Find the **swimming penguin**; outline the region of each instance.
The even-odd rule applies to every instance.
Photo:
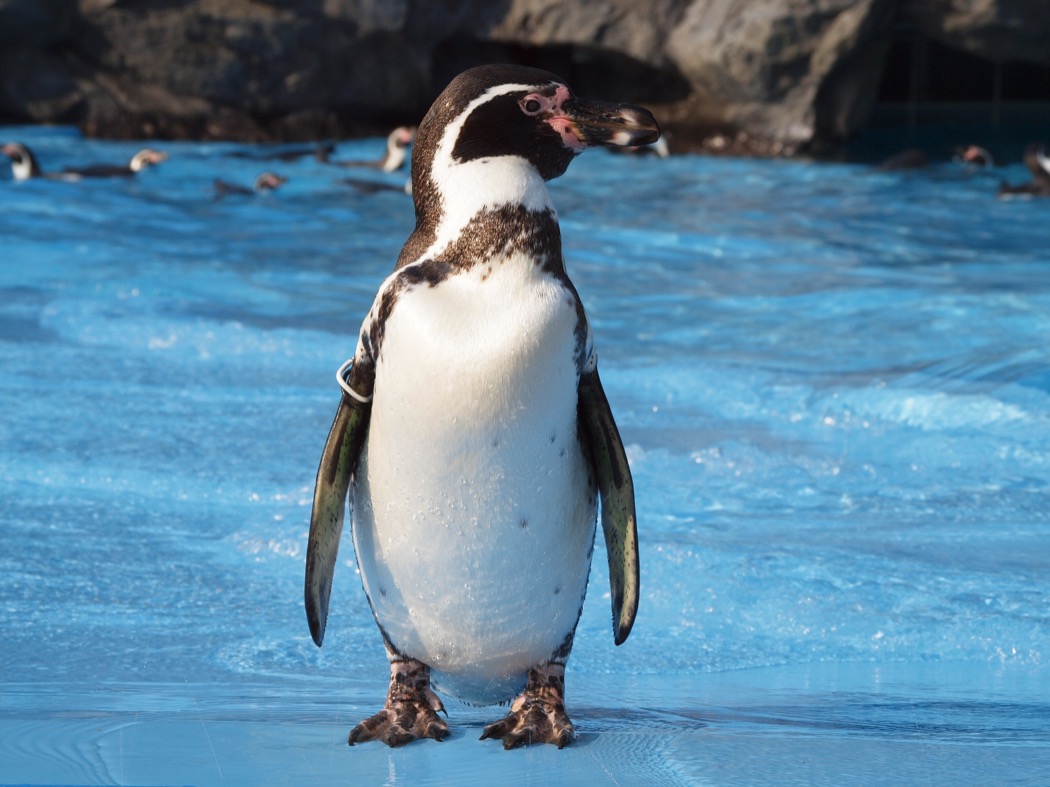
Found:
[[[164,161],[169,157],[166,153],[147,148],[137,151],[127,165],[118,165],[102,164],[76,168],[64,168],[57,176],[64,178],[74,180],[87,177],[94,178],[130,177],[151,166]]]
[[[960,147],[956,149],[953,159],[956,163],[960,163],[972,168],[984,168],[996,166],[993,156],[986,148],[971,143],[964,148]]]
[[[1018,196],[1050,196],[1050,158],[1046,157],[1044,145],[1040,143],[1030,143],[1026,148],[1023,155],[1023,160],[1032,175],[1032,180],[1027,183],[1012,186],[1002,181],[998,193],[1001,198],[1006,198]]]
[[[564,672],[584,600],[593,547],[598,497],[609,562],[614,641],[620,645],[631,631],[638,605],[639,577],[633,484],[625,452],[599,378],[592,334],[580,299],[564,268],[558,220],[544,181],[561,176],[575,156],[590,146],[651,144],[661,133],[651,113],[638,107],[582,101],[557,77],[540,69],[490,64],[466,71],[450,82],[419,126],[412,165],[416,225],[362,325],[355,355],[336,374],[343,393],[318,469],[306,563],[305,602],[310,631],[317,646],[323,641],[348,489],[352,488],[353,537],[361,580],[390,659],[390,682],[385,707],[350,731],[349,744],[379,739],[394,747],[419,738],[443,739],[450,734],[436,690],[477,705],[512,701],[507,716],[485,727],[481,738],[501,739],[505,748],[548,742],[563,748],[576,734],[564,706]]]
[[[232,195],[243,196],[266,193],[275,190],[287,182],[287,178],[272,172],[267,171],[260,174],[255,180],[251,189],[219,179],[213,180],[213,187],[216,198]]]
[[[258,152],[254,151],[234,151],[227,154],[231,157],[249,159],[257,161],[267,160],[272,161],[277,160],[287,163],[293,162],[302,158],[311,157],[322,163],[328,162],[329,156],[335,151],[335,146],[330,142],[320,142],[310,146],[301,146],[273,151]]]
[[[364,194],[377,194],[383,192],[395,192],[403,194],[411,195],[411,181],[406,181],[401,185],[390,183],[359,178],[344,178],[339,182],[352,187],[358,192]]]
[[[919,148],[908,148],[891,155],[880,162],[874,169],[885,172],[920,169],[928,166],[929,160],[925,151]]]
[[[12,168],[12,175],[15,180],[22,181],[32,178],[46,177],[32,151],[25,145],[15,142],[10,142],[3,145],[0,151],[10,159]]]
[[[408,159],[408,150],[413,141],[416,131],[415,127],[401,126],[391,131],[387,138],[385,153],[380,159],[372,161],[336,161],[328,160],[329,163],[345,167],[368,167],[375,168],[387,173],[393,172],[401,168]]]
[[[148,149],[139,150],[127,165],[96,165],[80,168],[65,168],[58,172],[43,172],[35,156],[29,148],[21,143],[6,143],[0,150],[11,159],[13,176],[17,180],[26,180],[32,178],[44,178],[53,180],[76,181],[84,177],[107,177],[130,176],[153,164],[166,160],[168,154]]]

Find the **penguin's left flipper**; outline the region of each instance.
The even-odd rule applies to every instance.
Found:
[[[639,556],[633,483],[627,457],[596,368],[582,372],[578,388],[578,414],[583,439],[594,467],[599,493],[602,525],[608,556],[613,618],[614,641],[618,646],[627,639],[635,620],[639,598]]]
[[[344,392],[324,448],[317,473],[307,551],[305,582],[305,607],[312,638],[317,646],[321,646],[325,632],[334,568],[346,510],[348,492],[367,432],[371,403],[359,401]]]

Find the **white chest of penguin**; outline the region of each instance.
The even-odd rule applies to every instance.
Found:
[[[454,274],[433,286],[423,283],[401,293],[385,324],[368,437],[355,483],[353,535],[364,586],[381,627],[400,652],[431,665],[436,686],[467,701],[486,702],[505,700],[522,685],[527,668],[550,658],[576,626],[586,587],[595,526],[595,493],[577,435],[577,312],[571,292],[528,257],[516,254]]]

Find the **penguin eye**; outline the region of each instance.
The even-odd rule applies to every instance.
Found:
[[[543,105],[537,98],[529,96],[523,99],[520,105],[524,112],[529,115],[537,115],[542,111]]]

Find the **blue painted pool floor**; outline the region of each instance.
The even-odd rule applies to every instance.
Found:
[[[249,183],[262,167],[233,145],[157,143],[171,158],[132,182],[15,183],[0,174],[0,590],[0,783],[65,784],[917,784],[1050,783],[1050,505],[1050,202],[997,200],[998,181],[1024,179],[1020,163],[981,173],[943,161],[916,173],[880,173],[865,165],[682,157],[659,161],[586,153],[550,188],[561,218],[567,263],[595,330],[603,380],[631,460],[638,500],[643,585],[638,623],[623,647],[612,645],[606,564],[599,545],[567,678],[567,705],[580,733],[575,746],[510,752],[476,737],[503,710],[448,704],[452,738],[392,751],[378,744],[346,747],[348,729],[383,703],[388,669],[346,538],[338,563],[325,646],[312,645],[302,607],[303,564],[314,473],[339,396],[333,377],[412,224],[411,202],[398,190],[367,194],[340,181],[343,172],[309,159],[280,167],[289,183],[268,196],[214,198],[213,177]],[[85,140],[69,129],[31,127],[0,131],[33,146],[45,168],[128,157],[137,145]],[[339,145],[347,159],[378,154],[379,139]],[[404,175],[375,176],[395,188]]]
[[[976,784],[1000,782],[1040,784],[1050,773],[1045,670],[997,669],[965,664],[913,665],[812,664],[722,672],[689,679],[670,674],[572,676],[569,707],[580,733],[573,747],[560,751],[550,746],[507,752],[496,742],[478,740],[483,725],[498,716],[498,709],[474,709],[448,702],[452,735],[443,744],[426,740],[395,751],[377,744],[346,747],[346,731],[374,707],[384,691],[383,681],[337,680],[323,692],[306,680],[294,687],[283,681],[224,686],[184,684],[101,685],[89,692],[82,686],[10,685],[6,701],[38,706],[34,713],[2,720],[5,781],[44,784],[494,784]],[[70,699],[82,710],[69,712]]]

